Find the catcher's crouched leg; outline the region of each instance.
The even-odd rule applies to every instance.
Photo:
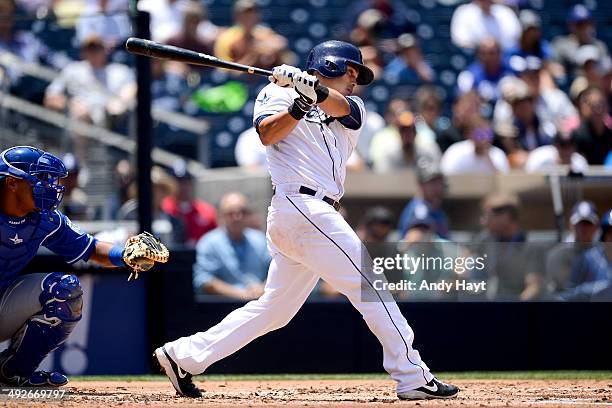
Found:
[[[58,386],[65,385],[68,381],[67,377],[59,373],[54,372],[50,373],[41,371],[35,372],[36,368],[49,353],[54,350],[66,340],[81,318],[83,301],[82,296],[83,292],[77,276],[58,273],[51,273],[42,282],[42,292],[39,298],[42,310],[30,318],[12,337],[10,347],[0,354],[0,383],[15,386]]]

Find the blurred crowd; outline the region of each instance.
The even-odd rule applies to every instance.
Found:
[[[607,45],[597,38],[596,23],[592,13],[585,5],[578,4],[567,10],[566,33],[548,39],[544,38],[541,16],[534,10],[519,7],[522,2],[496,2],[489,0],[475,0],[456,7],[450,22],[450,39],[459,52],[473,60],[457,75],[450,98],[438,85],[439,72],[429,63],[420,46],[422,41],[409,19],[411,14],[400,2],[363,0],[354,4],[354,26],[347,38],[359,45],[366,60],[375,70],[379,82],[401,89],[402,85],[414,85],[414,92],[391,94],[381,115],[371,109],[352,161],[352,170],[372,169],[377,172],[386,172],[404,168],[415,168],[420,159],[439,163],[444,174],[509,172],[512,168],[532,172],[546,172],[561,164],[575,173],[584,173],[590,165],[612,165],[612,119],[610,115],[612,64]],[[235,152],[238,164],[248,166],[264,165],[255,145],[253,133],[248,129],[239,137]],[[357,89],[358,94],[366,93],[366,89]]]
[[[581,3],[566,9],[565,31],[547,39],[545,25],[549,18],[523,1],[475,0],[456,5],[448,23],[450,32],[446,48],[449,58],[463,62],[455,77],[440,68],[443,64],[423,51],[435,40],[445,39],[443,34],[425,32],[418,11],[397,0],[355,0],[340,16],[334,36],[360,45],[366,63],[374,69],[377,80],[369,89],[356,89],[368,103],[372,98],[370,89],[386,89],[386,96],[370,104],[367,123],[351,163],[352,170],[372,169],[381,172],[414,166],[422,158],[439,162],[445,175],[468,172],[506,172],[513,168],[544,172],[552,166],[566,165],[576,172],[583,172],[591,165],[612,165],[612,119],[610,115],[612,64],[607,44],[599,39],[594,11]],[[2,83],[5,90],[80,120],[127,133],[126,115],[134,109],[136,89],[132,57],[123,50],[123,42],[132,32],[128,0],[0,0],[0,52],[14,54],[24,63],[35,63],[56,70],[53,81],[34,80],[21,64],[3,63]],[[264,20],[265,10],[254,0],[236,0],[231,7],[231,26],[216,25],[214,20],[228,21],[227,16],[209,15],[208,2],[197,0],[140,0],[137,8],[150,13],[152,39],[232,61],[269,69],[283,63],[300,65],[308,50],[299,50]],[[211,119],[220,114],[243,116],[243,121],[229,121],[230,141],[221,144],[235,146],[234,162],[241,166],[265,167],[261,147],[246,124],[250,122],[247,98],[265,84],[265,79],[235,75],[166,61],[152,60],[152,93],[154,107]],[[88,151],[86,138],[73,134],[73,151],[86,168]],[[156,144],[164,146],[164,137],[156,134]],[[223,120],[224,129],[212,129],[225,135],[229,128]],[[49,31],[56,26],[69,31]],[[191,154],[198,149],[186,149],[182,153]]]
[[[398,218],[384,206],[369,209],[355,228],[366,243],[394,241],[435,243],[452,244],[448,217],[443,210],[446,176],[464,173],[504,173],[514,169],[543,173],[559,166],[574,173],[584,173],[592,165],[612,166],[612,61],[607,44],[598,33],[595,3],[575,3],[563,10],[565,23],[557,34],[548,37],[550,16],[534,7],[539,2],[478,0],[457,3],[447,20],[448,35],[422,23],[417,5],[395,0],[355,0],[342,10],[332,31],[312,20],[308,33],[313,43],[329,38],[346,39],[358,45],[377,79],[369,88],[355,88],[368,106],[368,115],[358,144],[348,164],[351,171],[391,172],[409,168],[417,173],[419,192]],[[87,123],[127,135],[137,95],[133,58],[123,50],[123,41],[133,33],[129,0],[0,0],[0,88],[6,92]],[[470,278],[490,281],[489,298],[541,299],[551,297],[574,299],[608,290],[604,284],[612,279],[612,255],[610,251],[609,213],[589,202],[578,202],[570,217],[568,242],[557,248],[520,245],[527,239],[520,222],[518,197],[493,195],[482,202],[482,234],[460,251],[494,254],[491,269]],[[183,161],[171,169],[153,168],[155,222],[167,241],[198,248],[193,282],[197,292],[249,299],[260,295],[268,261],[261,221],[252,211],[245,196],[233,192],[214,205],[196,198],[194,183]],[[281,25],[266,24],[271,14],[256,0],[236,0],[229,8],[230,17],[210,14],[214,1],[186,0],[139,0],[138,9],[151,13],[151,39],[245,64],[268,68],[284,63],[301,66],[308,49],[282,35]],[[267,80],[158,60],[152,60],[152,97],[154,107],[212,121],[220,117],[222,129],[211,127],[210,141],[228,133],[234,164],[250,169],[266,168],[265,150],[250,123],[249,95],[255,95]],[[75,131],[70,133],[70,153],[64,159],[70,171],[63,211],[76,220],[135,220],[137,213],[135,171],[128,157],[114,156],[113,193],[102,208],[90,208],[86,195],[91,140]],[[172,150],[171,137],[155,133],[155,145]],[[174,152],[195,158],[197,134],[188,148]],[[445,40],[436,60],[430,56],[434,40]],[[43,78],[32,73],[31,64],[52,71]],[[334,6],[331,0],[310,1],[317,7]],[[291,20],[303,23],[308,18],[291,12]],[[111,239],[120,240],[128,231],[114,231]],[[334,295],[322,284],[321,294]],[[518,267],[517,258],[528,263]],[[452,64],[454,73],[444,68]]]

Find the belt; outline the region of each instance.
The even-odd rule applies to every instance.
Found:
[[[340,202],[333,199],[333,198],[326,196],[325,196],[321,198],[325,202],[330,205],[337,211],[340,209]],[[316,196],[316,190],[314,190],[308,187],[304,186],[300,186],[298,192],[301,194],[305,194],[311,196]],[[274,193],[276,192],[274,188]]]

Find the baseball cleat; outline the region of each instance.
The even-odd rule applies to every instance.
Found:
[[[69,381],[67,376],[58,372],[36,371],[29,377],[19,377],[21,376],[5,377],[0,375],[0,384],[7,386],[18,387],[60,387],[66,385]]]
[[[459,388],[453,385],[444,383],[434,378],[430,382],[421,387],[405,392],[397,394],[398,398],[404,400],[438,399],[447,399],[456,397],[459,391]]]
[[[198,398],[202,396],[201,392],[193,383],[191,374],[181,369],[171,358],[167,353],[163,346],[156,349],[153,355],[159,364],[162,370],[170,380],[178,395],[193,398]]]
[[[29,386],[38,386],[47,387],[45,386],[60,387],[66,385],[69,381],[67,376],[61,373],[54,371],[50,372],[44,371],[37,371],[29,378]]]

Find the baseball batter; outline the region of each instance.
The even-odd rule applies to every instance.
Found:
[[[208,330],[170,342],[155,350],[155,356],[179,394],[197,398],[202,395],[192,382],[192,375],[202,373],[213,363],[235,352],[259,336],[286,325],[301,307],[319,279],[323,279],[350,300],[382,345],[384,354],[383,365],[397,384],[397,396],[402,399],[448,398],[457,396],[458,388],[437,380],[412,346],[413,332],[394,301],[362,301],[362,280],[370,282],[362,269],[362,245],[356,234],[336,210],[344,191],[345,165],[355,146],[366,116],[364,105],[360,98],[351,95],[356,85],[368,85],[373,79],[373,72],[364,65],[360,51],[353,44],[337,41],[328,41],[318,45],[310,52],[305,71],[286,65],[274,68],[269,84],[258,95],[254,110],[254,125],[266,150],[274,192],[267,219],[267,238],[273,259],[270,266],[264,293],[261,297],[232,312],[218,324]]]
[[[51,386],[63,386],[69,381],[63,373],[36,370],[43,359],[66,340],[81,318],[83,291],[76,276],[59,272],[22,274],[21,271],[34,256],[41,245],[63,257],[69,265],[82,260],[91,260],[105,267],[129,266],[136,274],[152,267],[155,262],[166,262],[168,257],[167,249],[147,232],[130,238],[124,247],[100,241],[82,231],[57,209],[63,197],[64,187],[59,184],[60,179],[67,176],[66,168],[60,159],[49,153],[30,146],[15,146],[0,153],[0,341],[11,339],[9,348],[0,353],[0,384],[14,387]]]

